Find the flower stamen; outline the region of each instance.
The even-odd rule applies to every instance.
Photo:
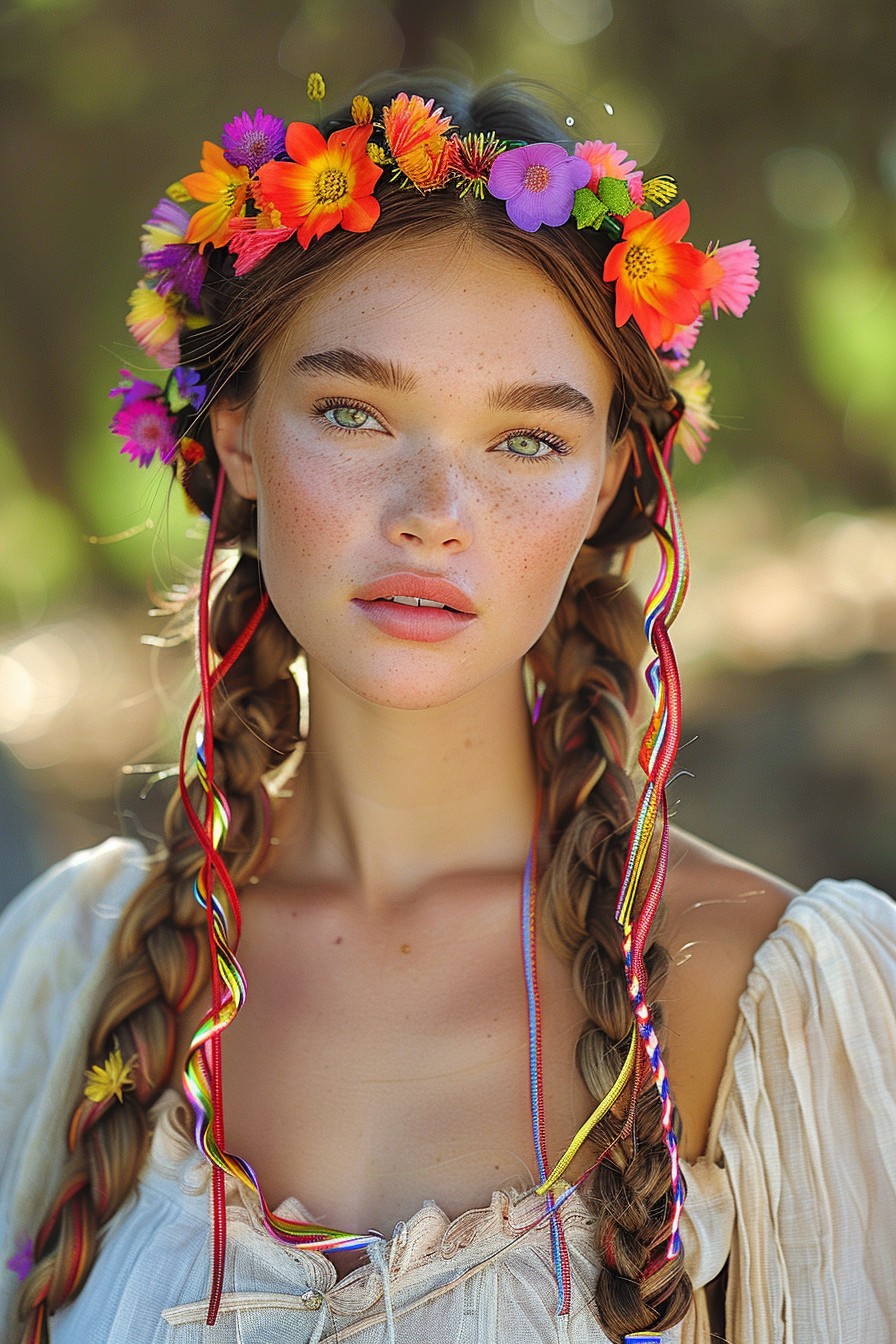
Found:
[[[347,179],[344,173],[338,169],[328,168],[319,174],[315,187],[315,194],[319,202],[326,204],[332,204],[338,201],[347,194],[348,186]]]
[[[524,177],[524,189],[535,192],[541,192],[547,189],[550,183],[550,172],[543,164],[532,164],[527,167]]]

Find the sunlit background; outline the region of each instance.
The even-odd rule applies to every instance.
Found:
[[[676,629],[686,688],[685,743],[673,792],[679,823],[805,884],[826,873],[896,886],[896,445],[896,211],[896,6],[885,0],[557,0],[264,0],[185,4],[180,0],[5,0],[0,19],[5,200],[0,367],[0,896],[7,896],[51,860],[124,829],[153,831],[189,665],[184,653],[165,651],[164,619],[146,614],[173,588],[190,582],[199,536],[166,480],[123,461],[108,430],[108,391],[122,365],[138,357],[123,325],[141,225],[168,181],[198,167],[199,146],[238,111],[262,106],[289,119],[308,117],[304,81],[311,68],[325,72],[332,107],[377,69],[437,65],[482,82],[508,73],[548,82],[581,138],[615,140],[642,164],[677,177],[691,205],[697,245],[751,236],[760,249],[762,286],[747,319],[706,330],[700,349],[713,371],[720,430],[703,465],[678,470],[694,561],[693,589]]]

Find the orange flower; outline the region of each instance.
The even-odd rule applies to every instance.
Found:
[[[249,181],[249,170],[245,165],[235,166],[229,163],[220,147],[210,142],[203,142],[202,172],[191,174],[181,179],[182,185],[194,200],[208,203],[191,217],[184,238],[185,242],[199,245],[202,252],[209,243],[214,247],[225,246],[229,237],[228,225],[232,218],[243,214]]]
[[[425,103],[417,94],[410,97],[400,92],[383,111],[383,125],[389,147],[399,169],[418,190],[425,191],[440,187],[445,181],[451,166],[451,155],[446,135],[451,125],[450,117],[442,117],[442,107],[433,111],[434,98]]]
[[[372,192],[383,171],[367,156],[366,147],[373,125],[353,126],[334,132],[326,142],[316,127],[295,121],[287,128],[285,145],[293,163],[276,161],[265,164],[259,169],[260,193],[267,209],[279,211],[282,227],[296,230],[297,239],[303,248],[338,225],[351,232],[369,232],[379,215],[380,207]]]
[[[690,223],[687,202],[682,201],[657,218],[643,210],[633,210],[624,220],[622,240],[610,251],[604,266],[603,278],[616,284],[615,324],[621,327],[632,315],[649,345],[654,349],[670,341],[677,328],[693,322],[708,299],[711,287],[721,280],[722,270],[718,262],[681,240]]]

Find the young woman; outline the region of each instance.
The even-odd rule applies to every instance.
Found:
[[[697,457],[710,427],[702,365],[685,367],[705,309],[742,312],[755,286],[755,253],[746,243],[704,254],[682,240],[688,213],[669,178],[647,180],[615,145],[569,141],[538,106],[501,87],[474,97],[430,86],[426,95],[382,88],[322,126],[243,113],[152,213],[129,325],[168,373],[163,386],[124,374],[114,426],[138,462],[169,461],[210,526],[198,598],[200,694],[185,728],[181,783],[157,857],[115,840],[56,868],[7,913],[3,939],[2,1197],[9,1251],[4,1338],[22,1344],[379,1341],[732,1340],[742,1343],[888,1340],[896,1306],[891,1258],[896,1140],[896,921],[889,901],[859,884],[822,883],[806,896],[667,827],[663,794],[678,742],[679,690],[667,634],[686,586],[686,556],[667,468],[674,443]],[[659,543],[661,576],[647,603],[652,709],[637,766],[632,762],[643,622],[622,575],[629,547],[652,533]]]

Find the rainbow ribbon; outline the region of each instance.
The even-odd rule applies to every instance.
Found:
[[[668,866],[668,816],[665,791],[675,760],[681,732],[681,699],[679,678],[668,630],[680,610],[688,584],[688,555],[678,505],[668,468],[677,421],[659,449],[645,430],[644,443],[660,492],[653,526],[662,553],[658,576],[645,604],[645,632],[655,655],[645,673],[655,703],[638,758],[647,778],[637,806],[615,913],[623,933],[623,953],[626,982],[637,1031],[660,1098],[663,1136],[669,1155],[672,1192],[670,1231],[665,1254],[668,1260],[680,1253],[680,1222],[685,1193],[681,1174],[669,1082],[647,999],[647,977],[644,955],[648,934],[660,900]],[[635,901],[654,849],[654,867],[639,914],[633,919]],[[659,848],[653,842],[659,822]]]

